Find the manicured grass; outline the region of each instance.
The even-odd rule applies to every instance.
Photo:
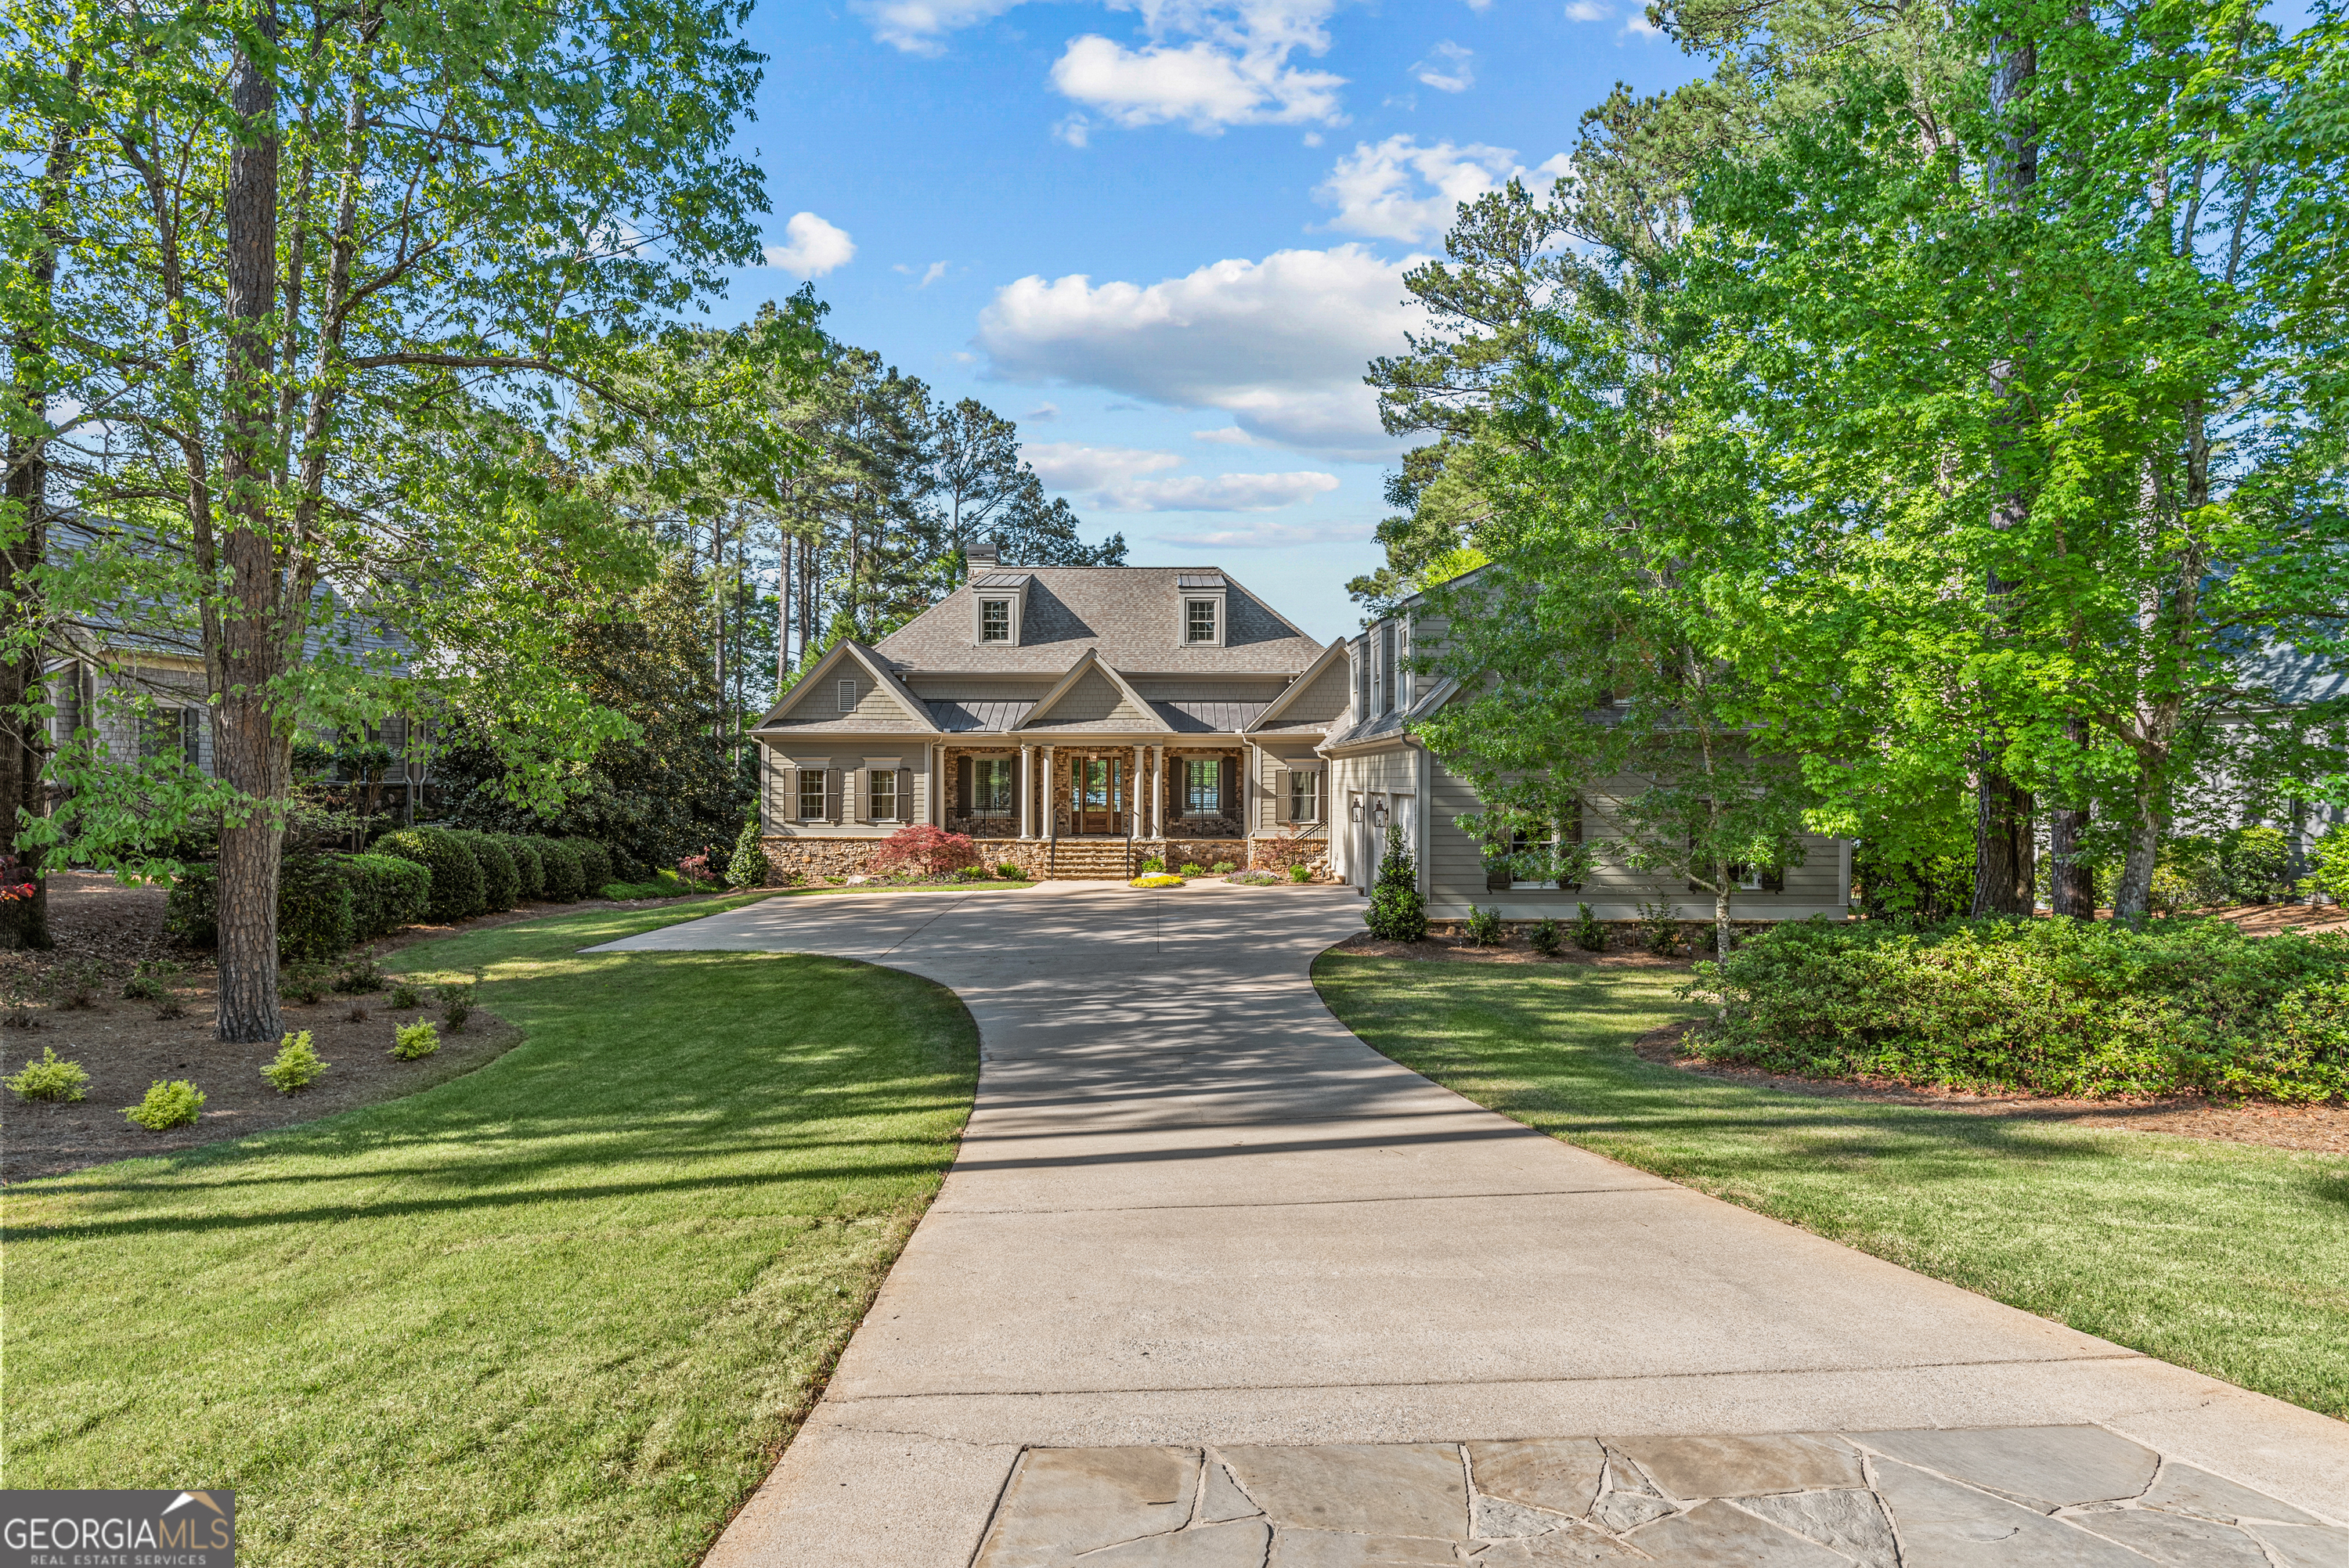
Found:
[[[579,955],[574,949],[689,917],[685,910],[584,913],[480,931],[405,950],[397,966],[429,981],[479,975],[481,999],[529,1038],[480,1070],[418,1095],[270,1134],[24,1184],[7,1191],[4,1398],[10,1487],[218,1486],[238,1491],[241,1564],[690,1564],[779,1453],[951,1160],[976,1083],[977,1029],[952,994],[902,973],[812,956],[709,953]]]
[[[1914,1269],[2144,1352],[2336,1417],[2349,1417],[2349,1158],[1792,1094],[1692,1074],[1639,1058],[1630,1047],[1645,1031],[1690,1014],[1672,971],[1567,966],[1539,970],[1330,954],[1317,962],[1314,978],[1336,1015],[1375,1048],[1482,1104],[1536,1129]]]

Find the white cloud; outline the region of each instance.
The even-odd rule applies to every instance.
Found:
[[[1050,490],[1095,493],[1131,483],[1143,476],[1179,466],[1184,459],[1174,452],[1119,447],[1101,447],[1062,442],[1022,444],[1021,454]]]
[[[1340,118],[1337,90],[1345,81],[1340,76],[1286,66],[1286,49],[1237,55],[1204,40],[1179,46],[1152,44],[1135,51],[1095,34],[1073,39],[1051,71],[1052,84],[1066,96],[1129,128],[1179,121],[1196,132],[1214,133],[1227,126],[1257,123],[1334,122]]]
[[[851,9],[870,20],[875,37],[907,53],[932,56],[943,53],[943,35],[985,21],[1011,8],[1019,0],[854,0]]]
[[[1308,470],[1279,473],[1154,476],[1182,465],[1181,456],[1165,450],[1062,443],[1023,444],[1022,455],[1050,489],[1086,495],[1093,506],[1114,512],[1276,511],[1336,489],[1340,481],[1333,475]]]
[[[1374,529],[1368,523],[1288,524],[1265,521],[1247,528],[1154,535],[1158,542],[1199,548],[1220,549],[1257,549],[1366,541],[1374,537]]]
[[[1489,10],[1493,0],[1464,0],[1471,13],[1481,15]]]
[[[1032,420],[1049,420],[1058,418],[1061,412],[1059,407],[1051,402],[1046,401],[1027,411],[1023,418]]]
[[[1412,67],[1413,74],[1420,83],[1447,93],[1459,93],[1474,86],[1473,51],[1448,40],[1437,45],[1427,58]]]
[[[929,264],[916,286],[919,288],[926,288],[942,279],[946,274],[949,263],[944,260],[939,260]]]
[[[1329,227],[1350,232],[1411,242],[1433,240],[1451,226],[1459,205],[1503,185],[1511,177],[1553,176],[1564,166],[1564,154],[1529,170],[1517,164],[1515,150],[1481,144],[1456,145],[1447,140],[1423,147],[1412,134],[1397,134],[1376,144],[1358,143],[1352,153],[1341,156],[1314,195],[1339,211]]]
[[[765,246],[764,257],[766,264],[810,278],[821,277],[847,263],[855,255],[855,246],[849,233],[811,211],[795,213],[786,223],[786,244]]]
[[[1372,461],[1392,455],[1396,444],[1379,428],[1374,396],[1361,381],[1369,358],[1404,350],[1404,333],[1424,321],[1401,281],[1416,256],[1389,262],[1353,243],[1330,249],[1281,251],[1260,261],[1226,260],[1154,284],[1028,276],[1000,289],[980,315],[977,344],[988,354],[993,377],[1019,383],[1090,385],[1168,407],[1222,409],[1249,436],[1334,457]]]
[[[1623,30],[1624,34],[1652,37],[1661,36],[1663,29],[1647,15],[1645,9],[1633,12],[1627,19]]]
[[[1568,20],[1586,23],[1608,20],[1613,14],[1612,6],[1604,0],[1568,0],[1563,12]]]
[[[1235,427],[1192,431],[1194,440],[1216,444],[1246,446],[1255,444],[1255,439],[1246,431]]]

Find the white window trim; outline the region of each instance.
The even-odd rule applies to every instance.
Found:
[[[1197,648],[1226,646],[1228,617],[1227,593],[1221,591],[1185,590],[1181,593],[1176,635],[1178,645]],[[1213,636],[1194,640],[1191,635],[1191,611],[1194,604],[1208,604],[1213,619]]]
[[[903,820],[902,809],[905,803],[899,799],[899,769],[895,767],[885,769],[869,768],[864,769],[868,820],[876,822],[895,822]],[[878,781],[884,778],[887,779],[889,815],[882,816],[874,805],[879,799]]]
[[[843,714],[853,712],[857,705],[860,696],[858,684],[853,676],[837,677],[835,685],[836,701],[838,711]]]
[[[1017,646],[1017,600],[1011,595],[988,594],[981,597],[978,603],[978,639],[981,644],[1000,644],[1007,646]],[[1002,610],[1002,636],[989,636],[988,611],[999,607]]]

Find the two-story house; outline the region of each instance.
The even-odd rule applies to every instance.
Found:
[[[1345,716],[1330,726],[1319,752],[1328,761],[1332,869],[1340,878],[1367,892],[1374,879],[1390,825],[1399,828],[1417,863],[1422,892],[1431,918],[1463,919],[1475,907],[1496,909],[1506,920],[1571,919],[1584,902],[1599,920],[1637,919],[1641,903],[1675,905],[1685,919],[1711,918],[1713,899],[1665,874],[1636,872],[1602,853],[1584,881],[1573,885],[1520,880],[1503,847],[1482,842],[1457,824],[1479,810],[1476,794],[1416,738],[1412,725],[1436,713],[1460,692],[1454,681],[1422,671],[1445,630],[1421,594],[1344,645],[1349,700]],[[1845,916],[1850,903],[1851,841],[1805,834],[1800,864],[1751,870],[1732,901],[1732,918],[1743,921]],[[1596,844],[1611,836],[1604,800],[1584,800],[1577,819],[1560,830]]]
[[[874,845],[905,825],[928,823],[970,836],[988,862],[1014,861],[1034,875],[1130,878],[1143,861],[1279,869],[1297,861],[1326,866],[1328,799],[1318,747],[1349,707],[1345,644],[1319,645],[1240,583],[1215,568],[1003,566],[991,544],[968,551],[966,583],[899,630],[872,645],[843,639],[792,686],[752,732],[761,748],[762,833],[770,862],[785,874],[841,876],[866,870]]]

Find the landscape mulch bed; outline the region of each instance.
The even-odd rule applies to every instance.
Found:
[[[1920,1088],[1892,1082],[1813,1079],[1704,1062],[1681,1055],[1681,1038],[1692,1024],[1683,1021],[1650,1033],[1634,1044],[1640,1057],[1690,1072],[1795,1093],[2258,1144],[2328,1153],[2349,1154],[2349,1106],[2219,1100],[2192,1095],[2136,1099],[2083,1099],[2019,1094],[1979,1095]],[[1339,944],[1340,951],[1365,955],[1460,964],[1692,969],[1691,961],[1636,952],[1589,953],[1570,948],[1557,958],[1544,958],[1520,944],[1482,948],[1457,938],[1434,937],[1414,944],[1382,942],[1364,933]],[[2276,916],[2338,916],[2338,911],[2274,910],[2267,906],[2249,906],[2226,917],[2270,917],[2261,932],[2309,922]],[[2323,923],[2337,927],[2344,922],[2333,917]]]
[[[0,987],[9,1006],[0,1035],[0,1072],[11,1073],[48,1047],[91,1075],[80,1103],[26,1102],[0,1093],[0,1183],[54,1174],[109,1161],[166,1152],[300,1122],[418,1091],[471,1070],[521,1042],[522,1033],[495,1016],[476,1006],[460,1034],[449,1031],[437,1006],[392,1013],[385,994],[330,995],[313,1005],[286,1001],[281,1008],[287,1031],[310,1030],[315,1050],[331,1067],[315,1084],[295,1095],[281,1095],[259,1076],[277,1044],[226,1045],[213,1038],[216,971],[210,954],[173,949],[164,934],[165,893],[158,887],[126,887],[106,875],[67,872],[51,878],[48,913],[55,948],[0,954]],[[380,958],[409,944],[465,931],[581,911],[705,902],[686,898],[533,905],[452,924],[412,926],[352,952]],[[198,1123],[157,1134],[131,1124],[121,1115],[157,1078],[191,1080],[208,1097]],[[182,965],[163,979],[181,1016],[162,1017],[163,1004],[123,999],[121,986],[142,961]],[[423,1017],[440,1023],[440,1050],[407,1062],[388,1056],[395,1027]],[[96,1007],[60,1006],[59,977],[94,965],[102,972]]]

